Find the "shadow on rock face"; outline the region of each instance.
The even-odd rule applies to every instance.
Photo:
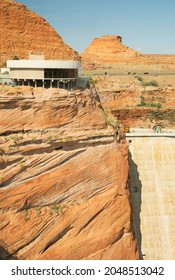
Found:
[[[0,260],[17,260],[17,258],[12,254],[11,254],[5,249],[6,245],[0,240]]]

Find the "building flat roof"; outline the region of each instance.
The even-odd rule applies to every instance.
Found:
[[[8,60],[7,63],[7,67],[10,68],[18,68],[27,69],[25,68],[34,69],[73,69],[79,69],[81,65],[82,64],[78,61],[70,61],[52,60]]]

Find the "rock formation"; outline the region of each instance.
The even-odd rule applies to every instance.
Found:
[[[44,90],[41,88],[36,89],[25,87],[17,87],[13,88],[9,87],[2,87],[2,90],[0,98],[0,120],[1,134],[7,132],[13,132],[33,130],[52,129],[62,127],[63,130],[76,129],[76,130],[101,129],[105,127],[105,123],[103,111],[99,109],[100,105],[96,93],[88,89],[82,93],[81,91],[77,90],[72,94],[66,90],[60,89],[50,89]]]
[[[128,147],[126,142],[119,143],[113,142],[113,137],[106,129],[105,119],[98,97],[95,92],[89,90],[82,92],[76,91],[73,96],[62,90],[56,93],[53,89],[45,90],[44,97],[41,89],[35,89],[32,94],[30,88],[16,88],[9,90],[3,89],[0,95],[1,99],[0,122],[1,133],[9,132],[0,136],[0,162],[1,166],[0,179],[0,259],[138,259],[138,254],[132,226],[130,199],[130,194],[128,183]],[[17,133],[23,127],[23,131]]]
[[[52,27],[47,23],[45,19],[41,17],[27,8],[22,4],[8,0],[0,1],[0,43],[0,65],[6,62],[7,59],[13,59],[15,56],[21,59],[28,59],[29,53],[39,54],[43,53],[45,55],[45,59],[60,59],[69,60],[67,59],[75,60],[79,59],[77,52],[72,49],[67,45],[66,45],[62,39]]]
[[[175,102],[174,98],[175,90],[174,75],[161,75],[157,76],[147,75],[138,76],[138,75],[117,75],[95,76],[94,79],[95,84],[98,89],[102,106],[106,111],[110,111],[116,119],[123,124],[132,127],[152,128],[157,124],[161,124],[165,128],[175,128],[175,110],[174,112]]]
[[[103,36],[99,38],[95,38],[85,51],[81,54],[85,69],[86,68],[95,68],[102,67],[105,65],[109,67],[110,66],[119,63],[126,63],[124,62],[130,63],[138,60],[138,58],[142,56],[142,54],[138,52],[133,50],[126,46],[122,44],[122,39],[120,36],[112,35],[113,36],[106,35],[108,36]]]

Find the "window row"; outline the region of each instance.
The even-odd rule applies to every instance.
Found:
[[[78,69],[45,69],[44,72],[44,78],[77,78],[78,76]]]

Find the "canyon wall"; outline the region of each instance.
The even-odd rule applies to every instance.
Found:
[[[1,208],[1,245],[6,244],[5,248],[9,255],[1,255],[1,258],[34,259],[134,259],[138,258],[135,241],[133,237],[131,220],[131,211],[129,201],[129,192],[127,183],[128,171],[128,151],[126,145],[106,144],[101,143],[101,145],[91,147],[87,145],[83,148],[72,147],[70,151],[66,151],[66,148],[60,151],[47,152],[39,156],[32,151],[32,156],[27,160],[24,168],[28,169],[28,176],[25,180],[21,178],[20,170],[16,176],[16,180],[4,187],[0,190]],[[42,167],[44,162],[45,168]]]
[[[0,1],[0,41],[1,46],[0,49],[0,63],[1,65],[6,62],[7,59],[12,59],[16,56],[21,59],[28,59],[29,53],[38,54],[44,54],[46,59],[50,59],[75,60],[79,59],[78,53],[68,46],[52,27],[47,22],[46,20],[38,15],[27,8],[22,4],[14,2],[8,0]]]
[[[154,76],[148,75],[146,78],[144,75],[140,76],[136,75],[126,75],[120,76],[109,75],[105,76],[95,76],[94,79],[96,87],[98,90],[102,106],[107,111],[111,111],[114,116],[122,123],[131,127],[149,128],[153,128],[157,124],[163,125],[163,128],[175,128],[175,112],[174,108],[175,104],[174,96],[175,92],[175,87],[173,75],[164,75]]]
[[[1,134],[6,132],[25,131],[29,130],[61,128],[63,130],[71,130],[69,129],[79,130],[94,129],[92,128],[101,129],[107,126],[105,124],[104,114],[100,104],[98,95],[92,90],[88,89],[83,92],[79,90],[75,90],[73,94],[71,92],[61,89],[43,89],[41,88],[35,89],[28,87],[1,87],[0,92],[0,116]]]
[[[1,134],[0,141],[0,259],[139,259],[135,238],[133,233],[132,214],[130,203],[130,193],[128,183],[128,146],[125,140],[120,143],[114,142],[111,132],[106,127],[105,117],[98,96],[93,90],[75,91],[73,95],[64,90],[49,90],[25,88],[3,88],[0,95],[1,100],[0,121]]]

